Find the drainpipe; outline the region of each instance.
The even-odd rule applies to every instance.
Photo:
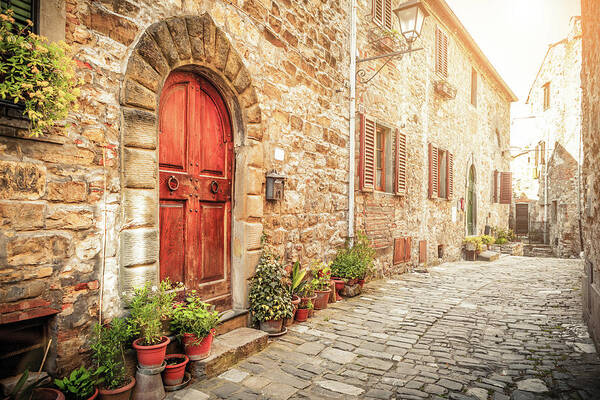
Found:
[[[350,93],[349,116],[349,170],[348,193],[348,237],[351,245],[353,244],[354,236],[354,222],[355,200],[355,150],[356,94],[356,56],[357,46],[356,42],[357,8],[355,0],[351,0],[351,16],[350,39],[350,62],[349,77]]]
[[[549,205],[548,202],[548,168],[549,158],[547,153],[550,146],[548,133],[546,130],[545,140],[544,159],[545,185],[544,183],[545,188],[544,193],[544,244],[550,244],[549,241],[548,212]]]

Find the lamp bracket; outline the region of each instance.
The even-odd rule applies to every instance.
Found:
[[[357,64],[384,58],[386,58],[385,62],[372,76],[367,79],[363,79],[366,75],[366,70],[362,69],[358,70],[356,74],[360,83],[365,84],[371,81],[374,77],[378,75],[382,69],[394,59],[415,51],[423,50],[423,47],[419,48],[413,49],[410,44],[407,49],[386,54],[359,59],[355,60]]]

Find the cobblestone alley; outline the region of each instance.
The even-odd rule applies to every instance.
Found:
[[[273,341],[266,350],[248,359],[216,378],[198,383],[170,397],[176,399],[286,399],[355,398],[396,399],[444,398],[457,399],[600,399],[600,363],[581,318],[581,261],[575,260],[505,257],[493,263],[450,262],[430,269],[429,273],[413,273],[369,284],[362,296],[329,305],[328,309],[317,313],[308,323],[295,324],[287,335]]]

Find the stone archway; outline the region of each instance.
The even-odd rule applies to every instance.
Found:
[[[247,295],[246,278],[251,274],[260,254],[260,239],[262,232],[262,198],[263,162],[261,112],[249,72],[223,32],[215,24],[209,14],[174,17],[153,24],[141,35],[128,60],[120,98],[122,116],[121,135],[122,174],[121,178],[122,200],[122,225],[120,235],[120,267],[119,272],[120,292],[129,293],[133,288],[147,281],[157,282],[159,267],[158,184],[158,109],[161,90],[168,75],[175,70],[191,70],[208,78],[222,94],[230,113],[235,145],[235,182],[233,198],[232,239],[232,276],[233,308],[247,308]]]

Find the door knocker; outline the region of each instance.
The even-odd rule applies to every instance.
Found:
[[[174,176],[170,176],[167,181],[167,185],[169,190],[172,191],[174,191],[178,189],[179,187],[179,183],[178,179]]]
[[[219,187],[219,185],[217,181],[212,181],[210,185],[210,190],[213,194],[217,194]]]

